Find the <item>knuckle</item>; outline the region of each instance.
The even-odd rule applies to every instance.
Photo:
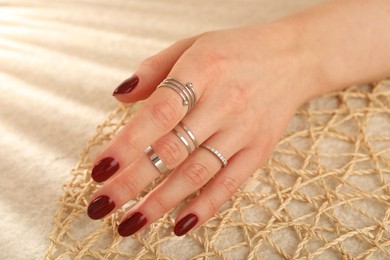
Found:
[[[248,89],[243,86],[239,85],[236,85],[235,87],[231,89],[230,94],[230,102],[231,102],[240,106],[241,107],[247,103],[248,99],[247,90]]]
[[[157,54],[152,56],[151,56],[147,58],[141,62],[141,67],[145,67],[154,70],[160,70],[162,66],[163,63],[162,56]]]
[[[216,185],[222,189],[224,194],[229,196],[229,197],[233,195],[235,193],[239,186],[239,182],[235,179],[230,177],[222,177],[220,181]]]
[[[125,143],[126,147],[126,152],[132,156],[135,156],[140,154],[143,152],[139,147],[138,143],[134,137],[130,134],[129,134],[127,135],[126,135],[124,139],[123,139]]]
[[[269,158],[273,151],[278,141],[277,137],[273,138],[271,135],[269,139],[268,137],[268,140],[263,140],[262,139],[263,143],[259,142],[256,143],[261,144],[256,146],[258,147],[254,147],[250,148],[254,154],[258,156],[252,156],[255,158],[254,163],[258,166],[260,166]]]
[[[199,62],[204,65],[211,66],[220,66],[225,61],[225,57],[214,50],[209,48],[210,49],[206,49],[199,58]]]
[[[192,61],[197,61],[193,64],[195,64],[196,68],[202,71],[202,75],[207,76],[213,77],[222,75],[226,71],[225,69],[229,63],[229,59],[225,50],[221,50],[220,46],[215,46],[214,37],[212,33],[206,33],[201,36],[194,44],[189,54]]]
[[[155,212],[165,213],[169,211],[170,208],[167,200],[160,196],[155,196],[151,198],[151,204],[153,204],[152,208],[153,208]]]
[[[224,68],[225,68],[227,63],[226,58],[225,56],[220,54],[212,49],[209,48],[202,52],[202,54],[197,57],[197,62],[199,66],[206,75],[211,75],[218,76],[222,74],[225,70]]]
[[[156,152],[164,163],[168,166],[173,166],[173,167],[181,160],[182,156],[181,150],[179,144],[176,142],[169,140],[164,139],[157,141],[156,146],[155,144],[154,148]]]
[[[151,113],[151,117],[155,125],[160,129],[165,131],[166,130],[172,128],[179,119],[179,115],[178,111],[175,107],[176,102],[171,99],[167,99],[158,101],[154,104],[153,104],[150,110]]]
[[[209,196],[204,196],[201,202],[201,205],[204,206],[209,213],[209,215],[212,215],[218,211],[218,207],[216,202],[213,197]]]
[[[227,87],[226,96],[223,105],[223,109],[232,112],[236,113],[241,112],[245,109],[247,104],[248,104],[248,98],[249,94],[247,89],[243,86],[235,84],[228,88]]]
[[[187,180],[190,185],[197,187],[202,186],[207,180],[209,175],[210,175],[209,171],[205,165],[198,163],[193,163],[186,168],[184,169],[183,174],[184,178]]]
[[[119,192],[119,194],[126,194],[126,197],[133,197],[137,195],[139,191],[137,187],[136,181],[129,178],[128,178],[120,177],[122,178],[117,178],[113,184],[113,190],[115,190]]]

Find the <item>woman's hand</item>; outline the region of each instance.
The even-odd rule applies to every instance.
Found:
[[[200,225],[216,213],[219,207],[232,196],[242,183],[266,160],[285,129],[296,108],[314,93],[302,87],[312,84],[310,77],[302,78],[302,74],[311,66],[310,56],[303,53],[294,31],[290,28],[275,24],[266,26],[250,27],[211,32],[180,41],[141,63],[134,76],[122,83],[114,92],[114,97],[123,102],[133,102],[147,98],[147,100],[132,119],[96,158],[92,176],[98,182],[105,181],[104,185],[92,197],[88,212],[89,216],[94,219],[99,219],[116,210],[135,196],[161,174],[143,151],[150,145],[168,169],[176,169],[166,175],[166,179],[140,202],[128,211],[123,218],[118,230],[120,235],[129,236],[156,220],[176,206],[189,195],[206,186],[199,196],[190,202],[177,217],[177,223],[174,230],[176,235],[183,235],[192,228]],[[173,77],[183,82],[192,81],[198,101],[188,114],[180,95],[172,89],[165,87],[155,88],[165,77]],[[193,133],[198,143],[214,147],[229,163],[224,168],[221,160],[209,150],[202,147],[195,149],[195,145],[183,127],[177,127],[180,121]],[[185,143],[171,130],[175,129],[185,138],[192,152],[190,156]]]
[[[133,102],[148,98],[144,104],[129,122],[96,158],[92,176],[98,182],[105,182],[102,188],[93,195],[88,210],[89,217],[99,219],[115,211],[135,196],[161,174],[155,165],[162,162],[167,168],[175,170],[166,175],[166,179],[140,202],[126,213],[118,229],[120,235],[129,236],[158,219],[192,193],[205,186],[199,196],[191,201],[180,213],[174,230],[176,235],[182,235],[209,219],[249,176],[257,168],[267,159],[298,106],[311,97],[353,84],[363,83],[386,76],[390,70],[390,39],[388,31],[390,5],[388,0],[356,0],[352,1],[334,1],[268,25],[248,27],[207,33],[180,41],[141,63],[135,74],[114,91],[114,97],[123,102]],[[192,82],[197,96],[197,101],[193,109],[188,113],[181,96],[173,89],[163,87],[156,89],[157,85],[167,77],[173,77],[183,82]],[[207,145],[216,149],[196,148],[187,130],[177,125],[181,122],[190,130],[200,144]],[[151,144],[158,160],[152,161],[144,151]],[[228,165],[222,168],[224,161],[215,149],[228,161]],[[173,129],[179,132],[178,136]]]

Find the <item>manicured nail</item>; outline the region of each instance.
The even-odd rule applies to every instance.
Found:
[[[118,227],[118,234],[124,237],[130,236],[137,232],[138,231],[147,223],[147,219],[146,218],[143,214],[139,212],[136,212],[133,214],[127,219],[121,223]]]
[[[88,216],[92,219],[97,220],[95,219],[100,219],[104,217],[108,214],[115,208],[115,204],[111,198],[107,196],[103,195],[98,197],[90,203],[87,210]]]
[[[181,236],[185,234],[189,231],[196,225],[198,221],[198,217],[194,214],[188,214],[176,224],[174,228],[174,232],[176,236]]]
[[[102,182],[106,180],[116,173],[115,172],[119,169],[119,163],[114,159],[110,157],[108,157],[99,161],[94,167],[91,174],[94,181],[98,182]]]
[[[125,94],[131,92],[137,85],[139,81],[139,77],[137,75],[133,75],[120,84],[114,91],[112,95],[114,96],[118,94]]]

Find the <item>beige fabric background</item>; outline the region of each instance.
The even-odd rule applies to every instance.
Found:
[[[111,96],[111,92],[120,81],[127,77],[142,59],[167,46],[174,41],[186,36],[208,30],[268,21],[320,1],[307,0],[195,1],[128,1],[122,0],[106,1],[100,0],[26,1],[16,0],[8,1],[0,0],[0,208],[0,259],[42,259],[49,242],[47,236],[53,226],[52,219],[62,192],[61,187],[70,179],[70,170],[76,163],[82,148],[90,137],[94,135],[97,124],[103,121],[107,113],[117,107],[117,103]]]

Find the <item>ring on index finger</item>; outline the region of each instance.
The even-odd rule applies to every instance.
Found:
[[[170,88],[180,95],[183,101],[183,105],[188,107],[187,113],[193,108],[196,102],[196,95],[195,90],[191,82],[184,84],[180,81],[174,78],[170,77],[171,78],[166,78],[164,81],[159,84],[157,88],[164,87]]]

